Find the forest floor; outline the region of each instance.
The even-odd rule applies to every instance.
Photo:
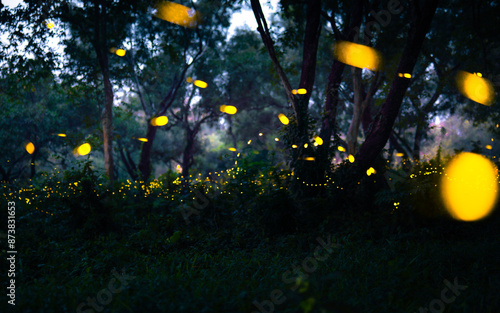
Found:
[[[208,227],[195,222],[188,225],[169,213],[153,213],[130,219],[130,211],[115,212],[115,226],[104,233],[93,234],[75,230],[59,219],[38,212],[17,222],[16,312],[264,312],[493,312],[500,308],[500,262],[499,211],[484,221],[473,223],[460,223],[445,219],[433,220],[412,219],[410,223],[388,216],[361,212],[337,215],[317,227],[275,235],[245,231],[221,222]],[[6,295],[0,307],[6,306]],[[253,225],[244,225],[248,231]]]

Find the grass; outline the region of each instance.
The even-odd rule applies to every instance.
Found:
[[[486,220],[473,223],[462,223],[443,218],[418,218],[404,203],[411,203],[411,198],[401,200],[402,206],[394,212],[388,205],[391,201],[380,201],[370,210],[350,210],[336,207],[340,202],[325,195],[313,200],[295,199],[282,189],[267,188],[265,194],[239,183],[237,175],[225,190],[212,198],[199,215],[194,215],[187,225],[177,208],[190,197],[180,196],[164,201],[160,195],[166,190],[160,186],[142,194],[131,185],[113,196],[97,200],[84,192],[105,193],[97,180],[92,188],[75,189],[64,182],[52,185],[47,181],[29,189],[3,185],[2,193],[7,200],[21,198],[16,201],[17,289],[16,312],[98,312],[87,304],[90,298],[100,298],[102,303],[96,307],[104,312],[257,312],[260,304],[263,312],[418,312],[420,307],[434,310],[445,312],[498,312],[500,302],[497,292],[500,288],[499,211]],[[319,242],[316,238],[331,239],[336,245],[325,260],[313,262]],[[280,207],[277,220],[269,221],[273,211],[269,203],[276,207],[281,203],[291,204],[298,215],[287,216]],[[108,215],[101,216],[84,203],[90,197],[108,210]],[[448,288],[445,280],[464,286],[458,295],[445,290],[446,303],[441,300],[443,289]],[[130,276],[122,290],[114,293],[110,290],[122,285],[114,279],[116,271]],[[92,216],[85,221],[72,221],[72,211],[87,210]],[[103,217],[113,220],[104,230],[95,227]],[[307,213],[317,219],[306,224],[302,223]],[[1,312],[8,312],[5,298],[0,307]],[[291,228],[278,226],[284,221],[294,224]],[[242,190],[257,193],[240,195]],[[395,195],[382,194],[388,199]]]

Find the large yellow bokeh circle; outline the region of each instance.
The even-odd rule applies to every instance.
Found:
[[[472,221],[481,219],[490,214],[493,209],[497,199],[498,183],[497,175],[498,171],[496,167],[490,160],[483,156],[478,154],[467,152],[463,152],[452,159],[447,166],[442,179],[441,190],[444,202],[446,208],[453,218],[465,221]]]

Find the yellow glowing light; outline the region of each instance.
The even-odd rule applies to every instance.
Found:
[[[498,171],[496,167],[490,160],[483,156],[478,154],[467,152],[463,152],[451,160],[445,170],[445,174],[442,179],[442,184],[441,188],[442,194],[446,208],[454,219],[466,221],[474,221],[486,217],[492,210],[496,202],[498,189],[498,182],[496,178]]]
[[[294,144],[293,146],[292,144],[292,148],[294,148],[294,149],[298,147],[298,146]]]
[[[168,1],[162,3],[157,6],[156,17],[175,24],[185,27],[190,28],[194,28],[198,25],[201,20],[201,16],[194,10],[180,4],[175,3]]]
[[[188,83],[192,83],[193,81],[192,77],[187,77],[186,80]]]
[[[117,55],[121,57],[125,56],[126,52],[124,49],[117,49],[115,53]]]
[[[51,21],[47,21],[46,24],[47,28],[51,29],[54,28],[55,24]]]
[[[305,143],[304,146],[304,148],[307,148],[308,147],[308,143]]]
[[[225,105],[223,113],[224,112],[228,114],[232,115],[236,113],[237,113],[237,108],[233,106],[229,105]],[[221,109],[222,111],[222,108]]]
[[[251,144],[252,139],[251,141],[250,139],[247,143],[247,144]]]
[[[366,172],[367,175],[370,176],[371,176],[371,175],[376,173],[375,169],[372,167],[370,167]]]
[[[279,141],[279,137],[278,139],[276,136],[275,141]]]
[[[308,91],[304,88],[301,88],[297,90],[297,94],[306,94],[307,92]]]
[[[334,45],[334,52],[335,58],[341,62],[355,67],[362,68],[366,68],[375,71],[380,69],[381,63],[381,55],[378,51],[373,48],[366,46],[350,42],[344,41],[340,41]]]
[[[340,146],[339,145],[337,149],[342,152],[345,152],[346,150],[344,147]]]
[[[313,143],[314,146],[318,146],[318,143],[316,142]]]
[[[348,157],[349,162],[352,163],[356,160],[355,159],[354,156],[350,154]]]
[[[148,142],[148,139],[146,138],[137,138],[137,140],[144,142]]]
[[[263,136],[263,133],[259,133],[259,136]]]
[[[482,74],[479,72],[475,73],[477,75],[475,76],[482,77]]]
[[[492,148],[492,146],[490,145],[486,145],[486,149],[491,150]]]
[[[66,137],[66,134],[62,133],[58,133],[60,134],[57,134],[57,136],[62,137]]]
[[[494,96],[494,90],[493,86],[490,81],[486,79],[476,75],[463,71],[459,71],[456,78],[457,85],[459,90],[463,95],[471,100],[479,103],[485,105],[489,106],[493,102]]]
[[[33,154],[35,150],[35,147],[33,143],[32,142],[28,142],[30,143],[27,143],[25,147],[26,151],[30,154]]]
[[[279,116],[278,117],[282,124],[287,125],[289,124],[289,119],[283,114],[279,114]]]
[[[87,155],[91,151],[91,147],[90,144],[86,143],[85,143],[81,145],[76,149],[77,154],[81,156]]]
[[[302,159],[305,159],[303,160],[310,161],[315,161],[315,158],[313,157],[306,157]]]
[[[397,155],[395,156],[399,157],[403,157],[404,155],[405,154],[400,152],[395,154]]]
[[[322,145],[324,142],[322,138],[318,136],[317,135],[314,139],[317,144],[318,145]]]
[[[297,90],[295,89],[293,89],[292,92],[292,94],[297,94]]]
[[[229,148],[227,149],[234,152],[237,151],[236,148],[232,147]]]
[[[398,73],[398,75],[399,77],[410,78],[412,77],[411,74],[407,73]]]
[[[201,88],[206,88],[208,86],[206,82],[199,80],[195,80],[193,84],[198,87]]]
[[[163,126],[167,124],[168,122],[168,117],[166,116],[159,116],[151,119],[150,124],[153,126]]]

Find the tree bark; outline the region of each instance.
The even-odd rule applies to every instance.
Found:
[[[95,27],[93,44],[101,70],[103,77],[105,101],[101,118],[103,130],[104,159],[105,163],[105,173],[112,185],[114,179],[113,162],[113,148],[112,142],[113,138],[112,123],[113,92],[109,72],[109,65],[107,51],[107,29],[106,25],[107,21],[107,17],[105,1],[94,1],[94,15]]]
[[[374,123],[371,130],[356,156],[357,162],[362,172],[370,167],[382,150],[390,136],[395,120],[400,111],[401,104],[409,84],[410,80],[396,75],[386,99],[380,112],[375,119]],[[437,7],[437,0],[428,0],[430,1],[412,2],[413,14],[407,43],[398,66],[397,73],[412,73],[420,52],[423,42],[428,31]]]
[[[328,78],[324,108],[324,114],[321,123],[320,137],[324,140],[324,144],[318,148],[318,171],[325,172],[330,164],[330,157],[329,152],[331,144],[331,136],[337,136],[337,128],[336,120],[339,95],[339,87],[342,80],[342,75],[345,68],[345,64],[335,59],[333,62]],[[343,40],[347,40],[352,41],[355,35],[355,29],[360,27],[363,14],[363,0],[356,0],[353,6],[349,26],[346,25],[341,35],[336,38],[338,41]],[[332,28],[336,29],[334,20],[331,20]],[[336,142],[341,138],[336,137]]]
[[[141,175],[141,180],[145,182],[150,178],[152,170],[151,162],[151,158],[152,148],[154,140],[157,130],[156,126],[151,125],[151,120],[152,119],[148,120],[148,125],[146,137],[147,141],[143,143],[141,151],[140,159],[138,167]]]

